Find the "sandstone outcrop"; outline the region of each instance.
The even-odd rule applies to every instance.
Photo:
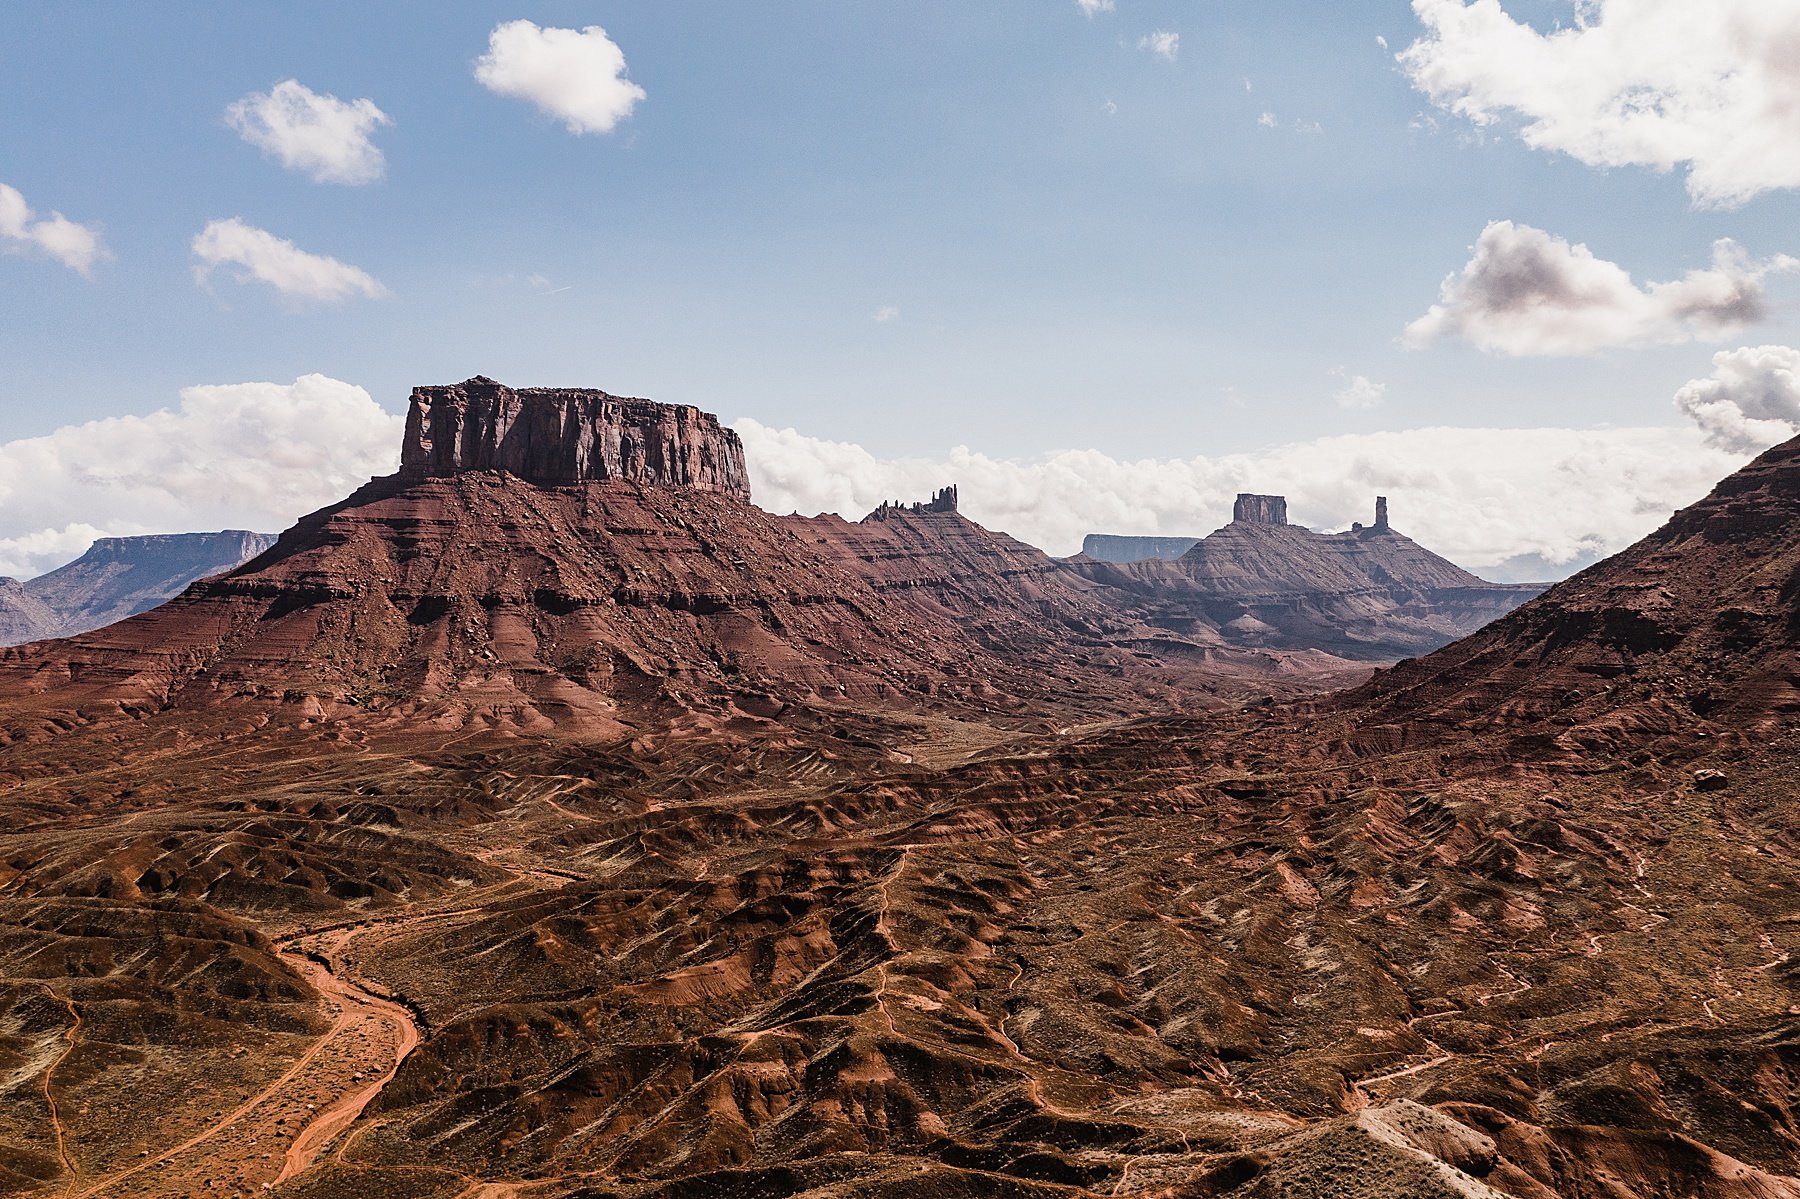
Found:
[[[870,519],[883,520],[899,514],[954,514],[958,512],[958,492],[955,484],[934,492],[931,501],[906,504],[895,501],[885,501],[870,513]]]
[[[541,486],[565,486],[612,480],[681,487],[750,499],[750,489],[741,439],[715,417],[696,408],[614,396],[598,390],[547,388],[514,389],[478,375],[458,385],[416,388],[412,394],[402,454],[401,477],[412,482],[473,471],[504,471]]]
[[[1241,493],[1236,498],[1233,517],[1234,523],[1240,523],[1275,526],[1288,526],[1287,502],[1284,496]]]
[[[1507,613],[1542,590],[1542,586],[1492,584],[1425,549],[1389,526],[1386,498],[1377,498],[1375,525],[1324,535],[1289,523],[1285,497],[1245,493],[1237,496],[1233,522],[1194,544],[1179,559],[1116,564],[1079,557],[1070,561],[1091,578],[1131,592],[1144,601],[1154,623],[1193,637],[1210,633],[1233,646],[1317,650],[1364,661],[1393,660],[1437,649]]]

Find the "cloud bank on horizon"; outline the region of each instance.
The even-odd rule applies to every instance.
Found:
[[[1461,565],[1510,577],[1537,577],[1615,551],[1655,528],[1671,511],[1692,502],[1760,449],[1800,433],[1800,350],[1767,345],[1718,354],[1711,375],[1684,385],[1674,403],[1693,423],[1674,427],[1574,429],[1429,428],[1314,438],[1250,453],[1126,461],[1092,450],[1068,450],[1025,461],[958,447],[933,458],[882,458],[862,447],[739,419],[757,503],[768,511],[860,517],[887,499],[923,498],[946,483],[958,484],[969,516],[1057,555],[1075,553],[1086,533],[1203,535],[1225,521],[1238,491],[1285,493],[1297,521],[1330,528],[1368,517],[1373,495],[1389,495],[1400,528]],[[312,374],[292,382],[187,387],[176,409],[68,426],[49,435],[0,444],[0,574],[31,576],[77,557],[96,536],[243,527],[276,531],[396,466],[404,419],[383,409],[359,386]]]
[[[0,444],[0,575],[31,576],[75,558],[99,536],[246,528],[267,532],[286,528],[297,517],[341,499],[372,476],[392,472],[397,465],[405,420],[382,409],[362,388],[314,374],[288,385],[253,383],[185,388],[175,408],[66,426],[47,435]]]
[[[772,512],[835,513],[854,520],[886,500],[923,499],[948,482],[958,485],[964,514],[1059,556],[1077,552],[1086,533],[1203,536],[1229,520],[1234,496],[1243,491],[1285,494],[1296,522],[1329,529],[1371,520],[1374,496],[1390,497],[1396,526],[1427,547],[1475,571],[1533,580],[1616,551],[1654,529],[1676,509],[1697,500],[1748,456],[1712,444],[1695,428],[1563,429],[1428,428],[1328,437],[1218,457],[1125,461],[1094,451],[1064,451],[1033,460],[999,459],[961,446],[937,458],[882,459],[860,446],[821,439],[743,419],[734,425],[744,439],[756,503]]]

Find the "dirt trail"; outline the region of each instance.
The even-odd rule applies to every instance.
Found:
[[[293,932],[275,939],[278,952],[321,996],[332,1015],[332,1025],[281,1076],[183,1142],[76,1192],[72,1186],[64,1199],[84,1199],[108,1193],[133,1196],[194,1194],[218,1181],[247,1189],[272,1188],[307,1170],[333,1141],[350,1128],[393,1078],[423,1037],[417,1020],[407,1008],[372,983],[355,980],[343,960],[348,943],[367,933],[450,919],[482,910],[465,897],[464,905],[446,910],[390,914]],[[524,883],[555,891],[583,877],[551,869],[504,866],[514,876],[477,894],[497,893]],[[287,1143],[279,1159],[257,1146],[266,1139]],[[186,1163],[180,1159],[204,1145],[208,1150],[200,1161]],[[221,1133],[239,1129],[226,1145],[217,1143]],[[114,1190],[129,1181],[130,1191]]]
[[[322,995],[333,1012],[332,1025],[283,1074],[247,1100],[180,1144],[73,1193],[69,1199],[80,1199],[115,1191],[123,1183],[134,1180],[130,1195],[148,1195],[174,1185],[177,1193],[197,1180],[185,1176],[195,1168],[213,1176],[233,1168],[241,1172],[241,1184],[253,1183],[267,1155],[253,1149],[262,1135],[281,1137],[289,1116],[306,1112],[307,1121],[283,1160],[281,1173],[267,1185],[284,1180],[309,1164],[320,1148],[357,1116],[396,1073],[401,1061],[420,1042],[416,1021],[404,1007],[336,974],[335,958],[302,947],[308,933],[278,941],[282,957]],[[373,1082],[353,1087],[320,1111],[305,1100],[336,1075],[358,1076],[369,1054],[384,1064],[391,1046],[392,1060]],[[247,1135],[233,1140],[229,1151],[213,1150],[199,1163],[188,1165],[179,1159],[248,1120]],[[330,951],[337,951],[368,924],[341,930],[329,936]],[[160,1167],[174,1167],[151,1181],[139,1177]],[[323,1072],[325,1079],[306,1077]]]
[[[273,1181],[276,1186],[307,1168],[327,1144],[352,1124],[393,1078],[421,1038],[417,1022],[406,1008],[365,986],[348,981],[338,971],[336,954],[357,930],[347,930],[332,937],[323,962],[308,955],[295,963],[308,971],[309,979],[318,991],[337,1001],[346,1013],[361,1009],[390,1024],[394,1031],[393,1060],[378,1077],[348,1091],[308,1123],[286,1152],[281,1171]]]
[[[71,1024],[64,1034],[65,1048],[43,1074],[42,1090],[56,1142],[59,1159],[73,1186],[78,1173],[76,1165],[67,1148],[65,1130],[60,1117],[52,1086],[55,1074],[75,1050],[77,1035],[82,1025],[82,1018],[72,999],[58,993],[49,984],[40,981],[36,983],[49,996],[65,1007],[71,1019]]]
[[[1357,1111],[1373,1102],[1366,1089],[1400,1078],[1412,1076],[1453,1060],[1453,1055],[1445,1053],[1414,1065],[1351,1083],[1353,1090],[1361,1101],[1356,1106]]]

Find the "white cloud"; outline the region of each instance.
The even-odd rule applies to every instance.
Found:
[[[1102,111],[1109,115],[1116,115],[1119,110],[1118,105],[1112,99],[1107,99],[1101,106]]]
[[[874,314],[873,319],[879,323],[888,323],[898,319],[901,314],[900,308],[890,305],[879,307]]]
[[[1484,126],[1510,116],[1523,120],[1522,139],[1536,149],[1565,153],[1590,166],[1642,165],[1662,172],[1685,166],[1687,189],[1697,205],[1734,206],[1768,190],[1800,186],[1800,5],[1791,0],[1577,0],[1574,26],[1544,34],[1509,15],[1498,0],[1413,0],[1413,8],[1427,32],[1398,57],[1413,83],[1437,104]]]
[[[1373,381],[1364,375],[1351,375],[1340,366],[1332,373],[1343,385],[1331,395],[1335,403],[1341,407],[1353,410],[1367,410],[1377,407],[1383,402],[1387,388],[1386,384]]]
[[[97,536],[212,530],[229,527],[279,532],[299,516],[340,499],[373,475],[391,473],[396,467],[405,419],[382,410],[363,389],[315,373],[289,384],[257,383],[184,388],[178,408],[67,426],[45,436],[0,444],[0,574],[30,576],[79,556]]]
[[[1139,42],[1139,49],[1147,51],[1167,61],[1175,61],[1179,52],[1179,33],[1158,30],[1141,38]]]
[[[383,154],[370,140],[370,133],[391,121],[371,100],[340,101],[334,96],[315,93],[293,78],[276,84],[268,93],[250,93],[226,109],[225,120],[245,140],[290,169],[307,172],[315,182],[360,185],[380,179],[386,170]]]
[[[1377,35],[1375,39],[1379,47],[1384,50],[1389,50],[1389,43],[1385,36]]]
[[[1258,119],[1258,124],[1265,128],[1276,128],[1278,124],[1278,119],[1273,112],[1263,112]]]
[[[91,277],[93,266],[109,256],[97,229],[70,220],[57,211],[46,217],[36,217],[19,190],[0,183],[0,247],[22,252],[33,250],[44,253],[86,277]]]
[[[1115,11],[1115,0],[1075,0],[1083,14],[1092,19],[1097,13],[1110,13]]]
[[[771,511],[836,512],[855,520],[886,499],[925,497],[948,482],[960,485],[962,510],[975,520],[1061,555],[1077,551],[1086,532],[1202,535],[1225,523],[1239,490],[1287,494],[1296,520],[1333,528],[1368,519],[1375,494],[1391,497],[1396,527],[1438,552],[1477,571],[1526,556],[1562,566],[1621,548],[1653,529],[1675,509],[1698,499],[1745,458],[1710,444],[1692,427],[1605,429],[1423,429],[1322,438],[1247,454],[1179,460],[1123,461],[1095,451],[1065,451],[1030,460],[996,459],[961,446],[933,459],[880,459],[858,445],[821,440],[743,419],[735,425],[745,442],[757,503]]]
[[[1694,270],[1677,280],[1638,286],[1623,267],[1595,256],[1585,245],[1575,244],[1532,227],[1499,220],[1485,227],[1464,270],[1444,280],[1439,302],[1406,329],[1404,343],[1416,349],[1444,336],[1458,336],[1484,350],[1515,355],[1583,355],[1614,347],[1725,337],[1768,318],[1768,297],[1761,281],[1770,273],[1800,268],[1800,261],[1786,256],[1755,262],[1729,239],[1715,243],[1711,268]]]
[[[1676,406],[1697,424],[1710,443],[1729,452],[1751,455],[1800,433],[1800,351],[1786,346],[1767,345],[1720,352],[1713,357],[1713,374],[1689,382],[1677,392]]]
[[[358,295],[380,299],[390,294],[379,282],[360,269],[329,257],[304,252],[292,243],[234,218],[212,221],[193,239],[192,250],[201,263],[195,269],[196,279],[203,284],[214,268],[228,263],[241,267],[238,278],[241,283],[255,279],[268,284],[285,296],[324,303],[338,303]]]
[[[646,98],[645,91],[626,77],[626,62],[622,51],[597,24],[578,30],[549,27],[541,28],[526,19],[502,23],[490,33],[488,52],[475,63],[476,80],[497,94],[531,101],[547,114],[562,120],[572,134],[606,133],[631,114],[636,104]]]

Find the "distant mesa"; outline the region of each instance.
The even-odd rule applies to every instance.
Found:
[[[1196,536],[1136,536],[1101,534],[1088,534],[1084,539],[1081,555],[1086,558],[1115,565],[1154,560],[1175,560],[1184,556],[1203,540]],[[1233,523],[1290,528],[1286,496],[1241,493],[1235,498]],[[1365,526],[1359,522],[1352,525],[1352,532],[1363,532],[1367,527],[1382,533],[1390,530],[1386,497],[1377,497],[1374,526]]]
[[[1099,561],[1121,564],[1155,559],[1166,560],[1178,559],[1202,540],[1196,536],[1177,537],[1088,534],[1083,541],[1082,556]]]
[[[272,535],[239,530],[216,532],[101,538],[78,560],[28,581],[0,579],[0,645],[15,645],[55,637],[67,637],[97,629],[151,609],[175,597],[198,580],[229,571],[269,549],[277,539]]]
[[[750,499],[750,488],[741,440],[735,432],[696,407],[619,397],[594,389],[535,388],[513,389],[481,375],[459,384],[416,388],[412,393],[402,454],[400,478],[412,481],[479,471],[503,471],[541,486],[567,486],[613,480],[682,487]]]

